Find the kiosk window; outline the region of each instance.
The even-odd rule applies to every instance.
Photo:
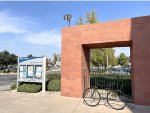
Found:
[[[25,65],[21,65],[20,67],[20,71],[19,72],[20,78],[26,78],[26,66]]]
[[[29,78],[33,78],[34,72],[34,66],[32,65],[33,66],[29,65],[31,66],[27,66],[27,77]]]
[[[40,64],[39,66],[35,66],[35,77],[40,78],[42,77],[42,66]]]

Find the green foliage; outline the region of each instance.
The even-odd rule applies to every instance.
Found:
[[[32,56],[34,55],[30,54],[26,57],[34,57]]]
[[[50,91],[60,91],[60,82],[61,76],[60,72],[53,72],[55,73],[51,73],[47,74],[48,83],[47,84],[47,90]]]
[[[83,19],[81,15],[79,18],[79,21],[76,22],[76,25],[83,25],[84,23],[83,24]]]
[[[95,13],[94,8],[91,12],[86,14],[86,23],[92,24],[98,22],[96,15],[96,11]]]
[[[50,91],[60,91],[60,89],[61,83],[59,79],[55,79],[50,81],[49,81],[47,86],[47,90]]]
[[[94,10],[94,8],[92,11],[86,14],[85,22],[86,21],[84,24],[82,16],[80,16],[78,22],[77,20],[76,25],[90,24],[92,24],[98,22],[98,20],[96,16],[96,12]]]
[[[32,93],[36,93],[41,91],[42,85],[37,83],[21,83],[17,90],[19,91],[17,92],[25,92]]]
[[[8,64],[12,65],[10,64],[14,65],[12,64],[17,64],[17,59],[18,57],[14,54],[9,54],[8,59]]]
[[[49,81],[56,79],[60,79],[59,80],[61,79],[61,75],[60,72],[57,72],[53,73],[48,73],[46,76]]]
[[[117,65],[117,59],[114,54],[115,54],[115,50],[111,48],[107,48],[107,49],[105,49],[105,58],[107,54],[107,52],[106,51],[108,50],[108,64],[113,66]],[[106,61],[105,59],[105,63],[106,65]]]
[[[127,57],[124,53],[120,53],[120,54],[117,59],[118,64],[122,66],[128,65],[129,61],[129,57]]]
[[[104,54],[104,53],[103,49],[93,49],[90,51],[91,53],[90,57],[91,55],[91,59],[90,59],[93,66],[98,67],[103,65],[104,63],[104,58],[103,60]]]
[[[60,91],[60,78],[61,76],[59,71],[59,73],[57,72],[53,73],[50,73],[46,75],[48,79],[48,82],[46,83],[46,87],[48,91]],[[22,92],[35,93],[40,92],[42,88],[42,85],[38,83],[23,82],[21,82],[20,85],[17,90],[19,91],[17,92]],[[17,86],[13,85],[12,84],[11,89]]]
[[[130,57],[131,56],[125,56],[127,57],[127,61],[128,63],[131,62]]]
[[[16,83],[15,83],[11,85],[11,90],[15,90],[16,88]]]
[[[107,64],[107,54],[108,56],[108,64],[114,66],[117,64],[117,60],[114,54],[115,52],[115,50],[111,48],[101,48],[99,49],[91,49],[91,53],[90,57],[91,55],[91,59],[90,59],[93,66],[98,67],[100,67],[101,66],[106,68]]]
[[[10,54],[7,50],[3,50],[5,51],[0,52],[0,65],[5,65],[5,66],[17,64],[17,56],[14,54]]]

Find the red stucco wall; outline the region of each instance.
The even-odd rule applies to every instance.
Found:
[[[113,47],[120,47],[127,46],[131,47],[131,52],[132,74],[132,86],[134,101],[137,104],[146,105],[150,105],[150,49],[150,16],[146,16],[144,17],[140,17],[115,21],[109,22],[92,24],[88,25],[84,25],[72,27],[64,28],[62,30],[62,51],[61,82],[61,95],[65,96],[78,97],[82,97],[82,94],[84,90],[84,88],[89,87],[89,50],[90,48]],[[83,71],[85,71],[86,69],[86,75],[84,75]]]

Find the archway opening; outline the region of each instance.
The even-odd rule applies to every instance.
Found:
[[[133,102],[132,91],[133,88],[132,83],[133,74],[132,69],[133,66],[131,62],[132,60],[132,42],[128,41],[130,42],[114,42],[108,43],[84,44],[82,45],[83,49],[83,64],[82,69],[84,77],[84,86],[83,90],[84,90],[89,87],[97,87],[100,94],[101,94],[102,98],[102,99],[106,99],[108,91],[111,90],[119,90],[125,94],[126,97],[127,95],[127,102]],[[126,50],[127,52],[124,51]]]

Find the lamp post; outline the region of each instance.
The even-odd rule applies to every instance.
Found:
[[[106,48],[107,52],[106,58],[107,68],[107,75],[108,73],[108,65],[109,67],[108,60],[108,48]]]
[[[69,25],[70,28],[70,21],[72,17],[72,15],[71,14],[67,14],[63,16],[65,21],[66,19]]]

